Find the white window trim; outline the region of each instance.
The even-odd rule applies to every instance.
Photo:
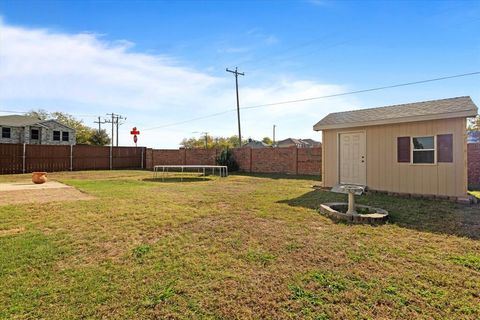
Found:
[[[410,156],[411,161],[410,162],[411,165],[418,165],[422,166],[427,165],[437,165],[437,136],[435,135],[421,135],[417,136],[411,136],[410,145],[411,145]],[[433,151],[434,155],[434,162],[432,163],[414,163],[414,159],[413,154],[414,156],[414,151],[420,151],[418,152],[427,151]],[[413,140],[415,138],[424,138],[427,137],[433,137],[434,148],[432,149],[414,149],[414,145]]]

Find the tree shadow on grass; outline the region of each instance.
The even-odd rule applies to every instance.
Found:
[[[233,172],[230,174],[234,175],[247,176],[252,177],[276,179],[284,179],[305,180],[317,181],[319,184],[321,180],[320,176],[314,175],[294,175],[279,173],[257,173],[237,172]]]
[[[356,203],[382,208],[389,212],[389,222],[399,226],[425,232],[453,235],[467,237],[471,239],[480,240],[480,205],[462,205],[447,201],[408,198],[404,198],[380,194],[366,194],[368,195],[356,196]],[[319,190],[315,190],[304,194],[302,196],[292,199],[278,201],[278,203],[283,203],[297,207],[304,207],[312,209],[318,209],[320,204],[328,202],[347,202],[347,196],[342,194],[338,194],[327,191]]]

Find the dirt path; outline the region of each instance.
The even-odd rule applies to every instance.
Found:
[[[57,201],[89,200],[95,198],[78,190],[73,187],[54,181],[50,181],[44,184],[38,185],[30,183],[25,183],[21,182],[15,183],[0,183],[0,206],[5,205],[25,203],[41,203]]]

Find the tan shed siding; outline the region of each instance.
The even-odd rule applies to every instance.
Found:
[[[325,142],[325,134],[326,133],[322,132],[322,142],[321,155],[322,159],[321,164],[321,174],[322,186],[325,186],[325,148],[323,142],[324,140]]]
[[[466,145],[466,118],[461,118],[447,119],[368,127],[360,128],[327,130],[323,131],[324,165],[324,185],[330,187],[338,183],[338,134],[342,132],[366,131],[367,184],[369,188],[377,190],[394,192],[454,196],[465,196],[467,192]],[[453,163],[438,163],[434,165],[417,165],[397,162],[397,137],[408,136],[436,136],[440,134],[453,134]]]
[[[321,143],[323,148],[323,145],[327,145],[325,152],[325,173],[324,182],[326,186],[332,186],[336,184],[338,179],[338,152],[337,137],[335,132],[325,131],[325,144]]]

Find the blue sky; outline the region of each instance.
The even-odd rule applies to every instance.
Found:
[[[121,127],[120,142],[125,145],[133,144],[128,132],[135,125],[141,130],[140,144],[154,147],[175,148],[183,137],[195,136],[204,131],[217,136],[229,136],[237,133],[235,112],[158,129],[154,128],[235,108],[234,78],[224,68],[238,66],[246,75],[240,79],[240,98],[242,106],[304,98],[476,71],[480,71],[480,1],[472,1],[276,1],[4,1],[0,2],[0,110],[26,111],[35,108],[69,112],[82,118],[86,124],[93,126],[94,117],[114,111],[127,117],[126,124]],[[277,124],[277,139],[290,137],[319,139],[319,134],[312,131],[313,124],[330,112],[465,95],[469,95],[480,105],[480,75],[420,85],[308,102],[242,111],[242,132],[245,137],[260,138],[271,135],[272,125]]]

